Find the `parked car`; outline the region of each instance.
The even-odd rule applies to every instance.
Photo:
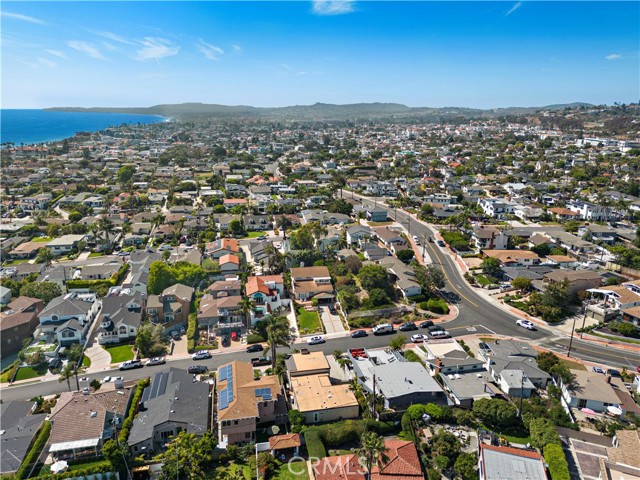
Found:
[[[105,377],[101,380],[101,382],[102,384],[111,382],[112,378],[111,376],[107,376]]]
[[[212,357],[211,353],[207,350],[203,350],[197,352],[192,355],[192,360],[200,360],[212,358]]]
[[[428,328],[434,326],[434,322],[430,320],[428,320],[419,324],[419,327],[422,328]]]
[[[143,366],[142,362],[139,360],[130,360],[125,362],[120,365],[119,370],[127,370],[131,369],[142,368]]]
[[[438,246],[443,247],[445,247],[445,243],[441,240],[437,240],[437,242],[436,242]]]
[[[523,320],[521,319],[516,321],[516,325],[525,328],[529,330],[536,330],[536,329],[535,325],[531,322],[527,320]]]
[[[247,347],[246,350],[247,353],[251,353],[256,352],[263,351],[264,349],[263,345],[259,344],[254,344]]]
[[[620,371],[619,371],[615,369],[607,369],[606,374],[612,377],[621,378],[622,375],[621,375]]]
[[[404,332],[407,331],[411,331],[418,330],[418,328],[415,324],[411,322],[409,322],[402,324],[399,328],[399,330]]]
[[[420,334],[415,334],[411,336],[411,340],[413,343],[417,343],[424,342],[426,339],[424,335]]]
[[[178,330],[174,330],[170,332],[170,336],[175,340],[179,340],[181,337],[180,333]]]
[[[436,339],[449,338],[450,338],[450,335],[448,331],[444,330],[439,330],[435,331],[431,331],[428,333],[430,338]]]
[[[259,358],[255,358],[251,359],[251,363],[254,367],[258,366],[262,366],[271,365],[272,361],[271,357],[257,357]]]
[[[491,350],[489,346],[486,342],[479,342],[479,349],[485,352],[490,352]]]
[[[336,315],[338,314],[337,310],[334,305],[329,305],[329,311],[332,315]]]
[[[603,374],[605,373],[603,369],[600,367],[595,366],[592,368],[593,372]]]
[[[439,331],[443,331],[444,329],[442,326],[438,325],[433,325],[428,327],[427,328],[427,329],[429,333]]]
[[[150,359],[146,362],[147,367],[148,366],[161,365],[166,363],[166,359],[163,357],[154,357]]]
[[[307,340],[307,344],[309,345],[313,345],[325,343],[325,341],[323,337],[321,336],[313,336]]]
[[[87,387],[84,387],[83,389],[82,387],[82,391],[83,395],[89,395],[90,391],[91,390]]]
[[[173,247],[171,245],[167,244],[162,244],[158,249],[158,251],[168,251],[172,249]]]
[[[208,370],[207,366],[203,365],[193,365],[188,367],[188,373],[193,374],[199,374],[204,373]]]
[[[351,333],[351,337],[354,338],[358,338],[367,337],[368,335],[366,331],[364,330],[356,330],[352,332]]]
[[[388,323],[384,323],[386,324],[382,324],[374,326],[372,330],[375,336],[376,335],[380,335],[392,333],[394,332],[394,328],[392,324]]]
[[[301,354],[304,355],[309,355],[310,353],[310,351],[306,348],[301,348],[300,351]]]
[[[223,347],[229,347],[231,343],[230,336],[228,335],[223,335],[221,341]]]

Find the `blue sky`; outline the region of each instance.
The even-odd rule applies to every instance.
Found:
[[[318,0],[279,2],[17,2],[1,2],[2,108],[37,108],[55,106],[149,106],[162,103],[200,102],[235,105],[278,106],[315,103],[396,102],[412,106],[459,106],[478,107],[533,106],[580,101],[595,103],[637,102],[640,95],[640,3],[636,2],[363,2]]]

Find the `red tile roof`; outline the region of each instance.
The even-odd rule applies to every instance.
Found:
[[[270,449],[275,450],[287,449],[301,446],[301,441],[300,437],[298,433],[292,433],[290,434],[286,434],[273,436],[269,438]]]
[[[265,295],[270,295],[270,290],[269,288],[260,277],[253,276],[248,278],[246,285],[246,293],[248,296],[258,292],[262,293]]]
[[[528,458],[541,460],[542,456],[537,453],[533,451],[525,450],[511,447],[487,445],[481,444],[480,447],[481,451],[486,449],[487,450],[491,450],[499,452],[506,454]]]

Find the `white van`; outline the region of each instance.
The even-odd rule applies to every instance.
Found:
[[[379,335],[383,334],[392,333],[394,330],[393,325],[392,325],[388,323],[384,323],[386,324],[381,324],[373,327],[372,331],[373,331],[374,335]]]
[[[428,332],[429,337],[434,339],[441,338],[450,338],[450,335],[448,331],[444,330],[438,330],[434,331]]]

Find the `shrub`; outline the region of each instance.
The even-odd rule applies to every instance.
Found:
[[[49,421],[45,421],[32,445],[19,468],[16,472],[15,477],[18,480],[25,479],[30,472],[32,466],[38,459],[47,441],[48,441],[51,429],[51,425]]]
[[[540,418],[535,418],[530,421],[529,426],[531,441],[531,445],[536,448],[542,448],[550,444],[560,445],[561,443],[560,438],[552,421],[545,417]]]
[[[640,333],[636,327],[632,324],[628,322],[620,322],[617,326],[618,333],[626,337],[636,337]]]
[[[369,328],[379,323],[380,319],[377,317],[362,317],[358,318],[349,319],[349,326],[353,328]]]
[[[549,472],[552,480],[570,480],[570,476],[568,464],[567,462],[561,446],[556,444],[549,444],[544,447],[544,457],[545,461],[548,465]]]
[[[188,348],[188,352],[191,353],[195,350],[195,344],[197,337],[198,330],[197,325],[197,313],[190,313],[188,316],[188,326],[186,334],[188,339],[187,344]]]
[[[131,428],[133,423],[133,420],[137,411],[138,404],[141,398],[143,391],[149,384],[149,380],[150,379],[146,378],[139,381],[136,387],[136,390],[134,394],[128,411],[127,416],[123,423],[122,427],[118,435],[118,441],[122,443],[126,443]]]
[[[247,338],[247,344],[251,344],[260,343],[264,342],[265,340],[261,335],[257,334],[249,334]]]
[[[304,433],[305,441],[309,457],[317,458],[319,459],[327,457],[327,453],[324,445],[321,438],[319,429],[307,429]]]
[[[449,313],[449,308],[445,301],[441,299],[436,299],[432,298],[426,302],[426,310],[436,313],[445,314]]]

